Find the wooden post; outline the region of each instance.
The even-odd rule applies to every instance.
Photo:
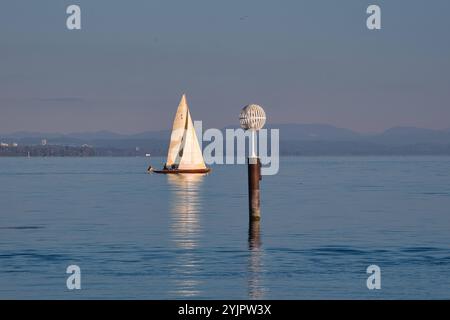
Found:
[[[255,157],[248,157],[248,181],[249,203],[249,215],[250,221],[258,221],[261,219],[260,206],[260,191],[261,169],[261,163],[259,158]]]

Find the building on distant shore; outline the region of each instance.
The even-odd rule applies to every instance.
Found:
[[[41,145],[44,146],[48,145],[47,144],[47,139],[42,139],[41,141]]]

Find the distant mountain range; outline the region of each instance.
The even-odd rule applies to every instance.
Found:
[[[32,139],[36,140],[47,139],[53,139],[82,140],[108,140],[131,139],[146,139],[163,138],[171,132],[167,130],[165,131],[150,131],[134,134],[126,135],[128,134],[121,134],[109,131],[82,132],[70,133],[66,134],[58,133],[46,133],[36,132],[20,131],[12,133],[6,134],[0,134],[0,139]]]
[[[275,128],[280,129],[281,153],[289,155],[330,155],[403,154],[408,155],[419,154],[450,154],[450,130],[437,130],[409,127],[395,127],[378,134],[362,134],[354,131],[325,124],[274,124],[266,127],[270,129]],[[46,139],[50,145],[78,146],[87,145],[97,148],[133,149],[137,147],[141,150],[156,155],[165,155],[170,135],[169,129],[161,131],[150,131],[129,135],[106,131],[72,133],[68,134],[29,132],[17,132],[9,134],[0,134],[0,142],[11,143],[15,142],[21,145],[40,145],[42,139]]]
[[[331,125],[315,124],[283,124],[276,126],[268,126],[271,128],[279,128],[281,139],[286,140],[319,141],[366,141],[376,143],[386,144],[393,145],[391,144],[407,145],[421,143],[444,144],[450,144],[450,129],[446,130],[438,130],[410,127],[395,127],[378,134],[363,134],[348,129],[340,128]]]

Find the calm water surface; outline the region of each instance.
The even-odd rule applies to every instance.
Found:
[[[378,299],[409,299],[450,298],[450,157],[322,157],[318,158],[282,158],[279,175],[262,178],[262,222],[258,225],[248,226],[246,175],[246,166],[215,166],[211,175],[202,177],[151,175],[144,174],[150,160],[143,158],[0,158],[0,298],[38,298],[79,299],[83,298],[156,299],[248,299],[371,298]],[[382,272],[382,290],[370,292],[366,286],[366,267],[372,264],[380,265]],[[66,287],[66,266],[78,264],[82,271],[82,290],[70,292]],[[154,165],[161,163],[163,159],[151,159]]]

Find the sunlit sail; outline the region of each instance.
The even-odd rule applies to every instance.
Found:
[[[162,170],[155,170],[154,173],[164,173],[168,174],[173,173],[206,173],[210,171],[205,164],[200,146],[197,137],[185,95],[183,94],[177,110],[173,124],[168,153],[166,164]]]

